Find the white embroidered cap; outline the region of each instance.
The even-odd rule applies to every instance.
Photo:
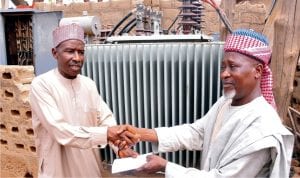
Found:
[[[65,25],[57,27],[53,32],[53,47],[57,47],[58,45],[64,41],[72,39],[80,40],[81,41],[84,43],[84,31],[82,27],[74,23],[73,24]]]

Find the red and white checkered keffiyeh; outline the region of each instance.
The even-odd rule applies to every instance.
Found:
[[[263,74],[262,72],[261,86],[262,94],[264,97],[268,102],[270,104],[276,109],[276,105],[275,100],[273,94],[272,87],[273,85],[272,72],[268,65],[264,65]]]
[[[266,38],[262,35],[258,33],[251,30],[241,29],[235,31],[227,37],[224,47],[224,51],[227,52],[237,52],[246,55],[255,59],[261,62],[264,66],[261,82],[261,89],[263,97],[267,100],[267,102],[273,106],[276,109],[275,99],[274,98],[272,90],[273,81],[272,77],[272,73],[268,65],[270,61],[272,52],[270,47],[269,46]]]

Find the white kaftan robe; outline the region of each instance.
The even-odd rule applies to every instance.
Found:
[[[98,93],[95,83],[90,79],[79,74],[75,79],[66,79],[58,72],[57,68],[37,77],[32,81],[30,95],[30,102],[32,109],[33,126],[36,137],[36,144],[39,161],[39,177],[51,177],[55,178],[62,177],[102,177],[100,172],[102,167],[99,152],[98,145],[106,146],[107,142],[107,126],[116,125],[116,122],[109,108]]]
[[[211,138],[217,116],[220,109],[225,104],[225,98],[221,97],[214,105],[204,117],[196,121],[192,124],[188,124],[167,128],[157,128],[156,130],[159,140],[158,145],[153,145],[154,151],[163,152],[170,152],[180,150],[202,150],[201,165],[201,169],[190,168],[186,168],[168,161],[165,172],[167,178],[180,178],[184,177],[188,178],[213,177],[266,177],[285,178],[289,177],[290,163],[293,150],[294,137],[282,124],[277,112],[267,102],[262,96],[245,105],[241,106],[234,106],[228,105],[224,112],[220,129],[216,135],[215,140]]]

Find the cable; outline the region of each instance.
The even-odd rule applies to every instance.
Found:
[[[129,26],[136,21],[136,18],[133,18],[130,22],[126,23],[128,24],[124,26],[118,34],[119,35],[123,35],[121,34],[125,33],[125,31],[128,27]]]
[[[124,33],[129,33],[136,25],[136,20],[135,22],[131,24],[131,25],[126,28],[128,29],[125,29]]]
[[[109,32],[110,33],[106,36],[109,37],[113,34],[114,34],[114,33],[121,24],[128,18],[137,10],[135,9],[134,9],[128,13],[125,17],[118,22],[116,26],[114,26],[114,28]],[[104,43],[106,43],[106,39],[105,38]]]
[[[112,29],[108,35],[109,38],[113,33],[114,35],[114,33],[119,26],[128,18],[134,13],[132,11],[130,12],[122,19],[118,22],[116,26]]]
[[[167,30],[167,32],[168,34],[170,30],[175,23],[178,19],[179,15],[182,11],[181,9],[179,13],[173,21],[172,23]]]
[[[219,8],[216,9],[216,10],[225,26],[230,33],[234,32],[233,31],[232,27],[227,18],[224,12]]]
[[[277,0],[272,0],[271,8],[270,9],[268,14],[265,19],[265,21],[266,23],[271,14],[277,2]]]
[[[217,10],[218,6],[215,2],[214,0],[202,0],[202,1],[207,3],[211,5],[215,10],[216,8]]]

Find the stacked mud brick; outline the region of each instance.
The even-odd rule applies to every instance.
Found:
[[[294,81],[294,87],[292,95],[291,104],[291,108],[292,106],[293,110],[291,110],[291,119],[294,120],[295,126],[295,131],[296,129],[299,134],[300,124],[300,81],[300,59],[299,57],[298,63],[296,69]],[[297,133],[296,138],[296,140],[294,150],[294,158],[292,161],[292,165],[294,170],[294,174],[293,178],[300,177],[300,137]]]
[[[30,84],[34,76],[34,70],[33,66],[18,66],[0,65],[0,117],[0,129],[1,137],[0,141],[1,155],[1,171],[0,173],[1,177],[37,177],[37,157],[34,139],[34,132],[32,126],[31,111],[29,101],[29,94]]]
[[[294,84],[294,87],[292,95],[292,107],[300,113],[300,59],[299,57],[298,63],[296,68]],[[296,115],[297,121],[296,119],[298,126],[297,124],[297,128],[300,128],[300,116],[298,115]]]

